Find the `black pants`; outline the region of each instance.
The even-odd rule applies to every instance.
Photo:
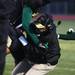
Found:
[[[15,0],[0,0],[0,75],[3,75],[4,68],[5,60],[5,53],[7,41],[7,38],[9,29],[8,24],[9,26],[9,19],[8,21],[10,14],[11,13],[15,10],[16,6],[16,4]]]
[[[3,75],[4,67],[5,63],[5,59],[6,47],[7,42],[8,30],[9,21],[7,19],[5,20],[0,19],[0,75]]]

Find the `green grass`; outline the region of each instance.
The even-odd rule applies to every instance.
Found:
[[[60,45],[61,49],[61,56],[58,64],[57,65],[57,66],[54,71],[51,71],[47,74],[50,75],[75,75],[75,40],[71,41],[73,40],[68,41],[66,40],[67,41],[61,40],[59,40]],[[66,31],[67,31],[69,27],[73,27],[75,30],[75,24],[74,26],[75,22],[73,21],[62,21],[62,24],[57,28],[57,32],[60,33],[66,33]],[[11,55],[8,55],[6,58],[6,65],[4,75],[11,75],[11,72],[14,66],[14,61]]]
[[[13,70],[14,66],[14,60],[11,55],[10,53],[9,55],[7,55],[6,59],[6,63],[4,75],[11,75],[11,71]]]
[[[62,21],[61,23],[57,28],[57,33],[61,33],[64,34],[62,33],[66,34],[66,32],[70,29],[68,28],[73,28],[75,31],[75,21],[73,20],[69,20],[71,21]],[[57,22],[58,21],[55,21],[55,25]]]

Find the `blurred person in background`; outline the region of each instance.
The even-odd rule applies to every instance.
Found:
[[[14,11],[15,7],[15,0],[0,0],[0,75],[3,75],[5,64],[5,58],[7,45],[7,40],[8,34],[9,30],[8,32],[9,28],[8,30],[9,22],[9,17],[11,12]]]

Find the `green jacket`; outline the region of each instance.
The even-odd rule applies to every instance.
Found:
[[[25,5],[23,9],[22,22],[23,26],[25,30],[28,35],[29,36],[30,36],[33,42],[36,46],[38,46],[40,42],[39,41],[38,37],[32,32],[31,31],[33,30],[30,30],[29,26],[32,19],[32,12],[31,8],[30,8],[26,6]]]

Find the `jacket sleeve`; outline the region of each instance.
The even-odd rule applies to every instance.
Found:
[[[57,64],[59,59],[61,55],[60,50],[61,50],[57,36],[56,29],[56,27],[54,27],[50,34],[47,36],[48,46],[49,48],[47,54],[46,53],[47,62],[51,64],[52,65],[56,65]]]
[[[33,42],[37,47],[39,43],[39,40],[37,36],[33,33],[31,31],[29,27],[30,23],[32,19],[32,11],[29,7],[25,6],[23,9],[22,22],[23,26],[25,30],[28,35],[29,36],[30,36]]]

